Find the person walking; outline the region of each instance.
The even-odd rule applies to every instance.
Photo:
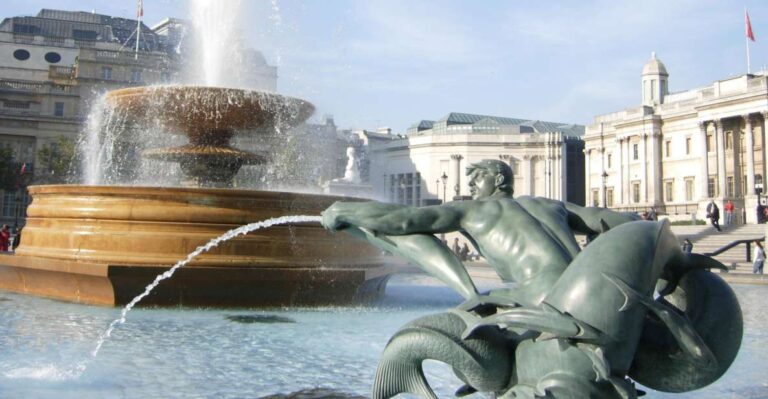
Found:
[[[460,256],[460,246],[459,239],[457,236],[454,240],[452,247],[452,250],[456,256]]]
[[[9,230],[8,225],[2,225],[2,229],[0,229],[0,251],[5,252],[9,251],[10,237],[11,235]]]
[[[718,232],[722,231],[719,222],[720,217],[719,208],[715,202],[712,199],[706,208],[707,216],[710,219],[712,226],[716,228]]]
[[[651,221],[656,221],[658,220],[656,211],[654,207],[651,207],[647,213],[647,215],[646,220]]]
[[[725,204],[724,206],[725,218],[725,224],[726,226],[730,226],[733,222],[733,215],[735,207],[732,201],[728,200]]]
[[[765,252],[763,246],[758,239],[755,243],[755,247],[753,257],[754,261],[753,266],[753,274],[763,274],[763,270],[765,259]]]
[[[693,245],[691,241],[687,238],[686,237],[682,245],[682,251],[686,253],[691,253],[693,248]]]

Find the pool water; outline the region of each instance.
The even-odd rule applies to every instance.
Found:
[[[386,296],[377,303],[360,307],[255,310],[139,308],[129,312],[126,323],[116,328],[94,360],[89,355],[107,325],[119,315],[120,309],[78,305],[0,292],[0,398],[276,398],[306,390],[314,390],[316,396],[357,398],[368,396],[379,357],[387,341],[400,326],[420,316],[443,311],[461,302],[459,296],[428,277],[405,276],[393,279],[388,286]],[[745,335],[740,353],[732,367],[721,380],[703,389],[685,394],[648,393],[647,398],[768,398],[768,320],[763,310],[768,302],[768,286],[734,286],[742,305],[745,322]],[[451,397],[460,384],[446,365],[430,361],[427,367],[429,381],[440,397]]]

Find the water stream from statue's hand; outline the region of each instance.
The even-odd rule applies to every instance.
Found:
[[[186,265],[199,255],[214,248],[224,241],[261,229],[276,225],[307,222],[321,222],[321,216],[295,215],[297,216],[286,216],[268,219],[263,221],[244,225],[228,231],[220,236],[213,239],[204,245],[200,246],[168,270],[158,275],[152,283],[145,287],[145,290],[134,298],[123,308],[119,317],[111,322],[107,328],[99,337],[90,357],[69,370],[62,370],[50,365],[44,368],[50,372],[43,370],[30,370],[26,368],[6,372],[6,377],[14,378],[39,378],[48,379],[54,375],[59,379],[70,379],[79,378],[88,366],[97,356],[103,345],[110,336],[117,325],[125,323],[128,312],[145,297],[163,280],[172,277],[176,270]]]

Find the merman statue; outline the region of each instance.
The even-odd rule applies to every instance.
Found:
[[[393,336],[382,355],[373,388],[373,398],[389,398],[405,391],[434,399],[420,364],[428,358],[448,363],[465,385],[457,390],[458,397],[478,391],[492,392],[499,398],[636,398],[639,391],[633,381],[664,392],[684,392],[702,387],[718,379],[729,367],[739,349],[742,333],[741,311],[731,288],[707,268],[725,268],[718,262],[702,255],[683,253],[667,222],[639,221],[636,215],[527,196],[513,198],[513,175],[509,165],[497,160],[484,160],[468,167],[471,200],[424,207],[411,207],[375,202],[335,203],[323,213],[323,224],[330,230],[343,230],[389,252],[402,256],[460,293],[467,300],[457,308],[410,322]],[[462,263],[434,234],[460,231],[505,281],[517,283],[512,287],[479,293]],[[581,250],[573,234],[587,234],[591,243]]]

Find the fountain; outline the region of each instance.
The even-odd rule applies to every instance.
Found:
[[[267,132],[282,132],[305,121],[315,110],[309,102],[272,93],[239,89],[185,85],[126,88],[106,93],[106,108],[96,108],[94,112],[115,112],[120,122],[108,128],[124,131],[161,131],[188,138],[188,142],[180,146],[144,149],[142,156],[170,166],[178,164],[183,175],[180,186],[99,185],[100,180],[87,177],[88,185],[56,185],[28,187],[32,198],[23,240],[14,255],[0,261],[0,289],[82,303],[116,306],[128,303],[159,274],[209,240],[239,225],[290,215],[315,215],[343,197],[257,190],[233,189],[233,179],[243,165],[264,164],[270,161],[265,152],[239,150],[229,144],[235,134],[260,136]],[[337,239],[317,224],[297,223],[268,229],[230,240],[192,261],[172,279],[159,286],[141,303],[158,305],[259,306],[349,304],[380,294],[391,271],[378,250],[362,247],[351,239]],[[87,175],[101,173],[102,165],[86,167]]]

